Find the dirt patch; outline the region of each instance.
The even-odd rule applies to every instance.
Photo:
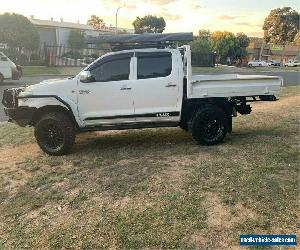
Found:
[[[28,157],[30,157],[35,156],[39,154],[39,149],[37,144],[24,144],[26,145],[15,146],[17,147],[1,149],[0,152],[1,157],[0,162],[0,166],[6,167],[5,166],[5,164],[8,163],[14,163],[21,162]]]
[[[293,96],[289,97],[285,97],[275,102],[277,103],[271,102],[260,102],[251,104],[252,108],[253,108],[253,112],[266,112],[273,111],[271,112],[283,110],[281,111],[283,111],[287,109],[298,107],[300,106],[300,96]]]
[[[221,199],[215,193],[211,193],[207,193],[206,197],[207,221],[208,227],[215,228],[213,229],[220,230],[229,229],[233,228],[239,224],[244,222],[249,219],[253,219],[258,216],[251,210],[245,207],[240,203],[236,204],[234,207],[230,208],[222,203]]]
[[[5,148],[0,150],[0,156],[1,154],[0,163],[0,177],[4,178],[8,181],[2,188],[11,194],[15,193],[19,188],[19,187],[24,185],[31,176],[29,172],[22,170],[19,165],[23,163],[27,158],[35,156],[39,154],[39,150],[37,144],[25,144],[27,145],[22,145],[11,148]]]

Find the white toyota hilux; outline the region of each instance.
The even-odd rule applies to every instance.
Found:
[[[70,152],[75,140],[75,136],[77,132],[92,131],[167,127],[179,127],[190,132],[195,140],[200,144],[213,145],[222,141],[227,133],[232,131],[232,117],[236,116],[237,112],[241,114],[250,114],[251,108],[247,101],[275,101],[282,84],[282,78],[271,76],[255,76],[229,74],[223,75],[198,75],[192,76],[191,55],[190,47],[186,45],[178,48],[150,48],[125,50],[109,53],[99,58],[75,77],[66,79],[44,81],[38,84],[20,88],[9,89],[4,92],[3,101],[6,113],[10,120],[22,126],[34,126],[36,140],[42,150],[51,155],[61,155]]]

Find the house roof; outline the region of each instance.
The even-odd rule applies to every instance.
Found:
[[[103,32],[112,32],[114,29],[114,27],[108,27],[106,25],[104,29],[96,29],[92,26],[90,25],[77,23],[67,22],[58,21],[50,20],[45,20],[30,18],[32,19],[29,19],[33,25],[40,26],[51,27],[55,27],[76,29]],[[133,33],[133,29],[121,28],[121,27],[117,29],[121,31],[123,31],[130,32],[128,33]]]
[[[38,26],[58,27],[65,28],[71,28],[85,30],[97,30],[93,28],[94,27],[86,24],[82,24],[69,22],[62,22],[49,20],[31,19],[30,18],[31,23]]]

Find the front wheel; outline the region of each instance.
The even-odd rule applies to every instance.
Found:
[[[217,107],[213,105],[207,105],[197,111],[192,121],[191,128],[193,138],[200,144],[209,145],[214,145],[220,143],[225,137],[228,131],[228,127],[229,123],[226,115],[224,111]]]
[[[75,141],[75,130],[72,122],[69,117],[65,114],[57,112],[52,112],[54,113],[49,113],[42,116],[36,123],[35,128],[34,134],[38,144],[43,151],[50,155],[64,155],[69,153]]]

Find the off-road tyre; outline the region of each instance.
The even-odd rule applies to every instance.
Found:
[[[191,125],[191,132],[193,137],[199,144],[208,145],[215,145],[223,141],[227,133],[229,128],[229,124],[228,119],[225,112],[221,109],[214,105],[205,105],[198,110],[195,114],[192,120]]]
[[[187,131],[189,130],[187,122],[183,122],[179,124],[179,126],[182,130]]]
[[[42,116],[38,120],[35,125],[35,129],[34,133],[38,144],[43,151],[48,154],[57,156],[62,155],[68,154],[70,152],[75,141],[75,130],[74,125],[71,120],[66,114],[59,112],[52,112],[46,114]]]

